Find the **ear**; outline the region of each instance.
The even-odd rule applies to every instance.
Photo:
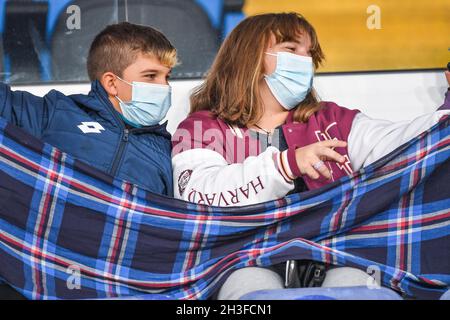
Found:
[[[276,39],[275,35],[271,32],[266,46],[266,50],[271,50],[276,44]]]
[[[117,78],[112,72],[105,72],[101,77],[100,82],[103,87],[110,97],[114,97],[118,95],[118,92],[116,84]]]

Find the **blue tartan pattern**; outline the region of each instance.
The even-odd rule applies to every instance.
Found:
[[[269,266],[291,259],[310,259],[335,265],[355,267],[365,271],[378,270],[382,284],[410,298],[437,298],[449,289],[450,281],[450,140],[447,116],[432,128],[371,165],[322,189],[291,195],[281,199],[251,206],[228,208],[208,207],[150,193],[130,183],[117,180],[42,142],[0,119],[0,278],[30,299],[60,299],[105,298],[159,294],[176,299],[206,299],[212,296],[233,270],[248,266]],[[79,288],[69,284],[78,275]]]

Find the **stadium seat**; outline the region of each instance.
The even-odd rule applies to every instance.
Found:
[[[7,76],[2,80],[10,82],[16,82],[24,81],[28,83],[48,79],[49,70],[45,67],[49,66],[48,48],[45,42],[45,33],[48,4],[44,2],[37,2],[29,0],[7,1],[4,10],[5,13],[3,29],[3,58],[4,62],[2,70]]]
[[[4,58],[3,41],[0,41],[0,77],[0,81],[5,82],[7,81],[9,75],[6,75],[5,73]]]
[[[402,300],[399,294],[398,294],[392,290],[386,288],[370,289],[364,286],[356,287],[322,288],[321,287],[315,288],[282,289],[272,290],[262,290],[256,291],[246,294],[239,299],[242,300]]]
[[[195,0],[205,11],[208,15],[210,19],[212,24],[218,31],[222,38],[225,38],[231,31],[241,20],[245,18],[245,14],[242,12],[244,4],[244,0]]]
[[[181,58],[181,64],[172,71],[172,78],[186,78],[201,77],[209,68],[216,54],[219,44],[219,38],[217,33],[204,10],[193,0],[178,1],[174,0],[127,0],[127,11],[123,6],[123,2],[117,7],[109,0],[75,0],[70,3],[79,6],[81,14],[81,30],[67,30],[66,21],[68,16],[66,12],[62,11],[56,22],[51,39],[53,79],[57,81],[87,81],[86,63],[89,47],[95,35],[107,25],[127,20],[132,23],[143,24],[153,26],[165,33],[177,49]]]

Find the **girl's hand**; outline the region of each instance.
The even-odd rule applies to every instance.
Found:
[[[450,86],[450,71],[446,70],[448,71],[445,71],[445,75],[448,83],[449,88]]]
[[[296,161],[301,173],[308,176],[312,179],[317,179],[320,177],[319,173],[327,179],[331,179],[331,174],[326,165],[322,161],[334,161],[340,163],[344,163],[346,158],[332,149],[336,147],[346,147],[347,145],[346,141],[332,140],[326,140],[303,147],[296,150]]]

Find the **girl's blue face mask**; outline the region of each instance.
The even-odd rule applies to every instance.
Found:
[[[149,126],[157,124],[164,119],[171,105],[171,87],[167,85],[152,84],[141,82],[133,82],[132,84],[118,77],[116,78],[132,86],[132,100],[128,102],[124,102],[117,96],[124,120],[135,127]]]
[[[285,109],[290,110],[296,107],[299,103],[303,101],[311,89],[314,71],[312,57],[302,56],[287,52],[279,52],[276,54],[266,52],[266,54],[276,56],[277,58],[277,64],[276,69],[271,75],[265,75],[265,80],[272,93],[277,100]]]

